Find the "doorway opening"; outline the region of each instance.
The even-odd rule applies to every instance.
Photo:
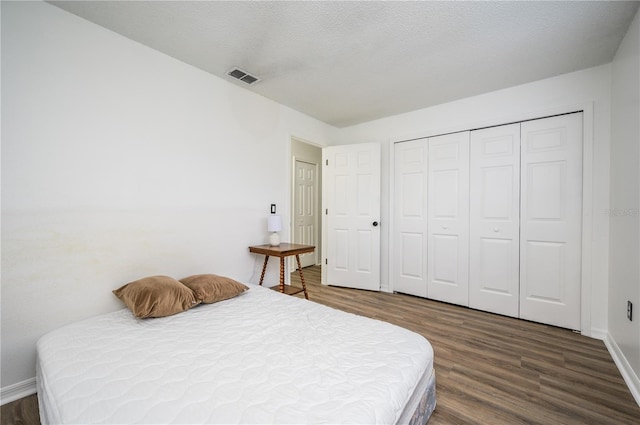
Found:
[[[308,142],[292,137],[291,142],[291,180],[292,184],[291,193],[291,222],[290,235],[293,243],[316,246],[313,253],[300,255],[300,261],[303,268],[311,268],[320,270],[321,254],[322,217],[321,213],[322,203],[322,148]],[[290,270],[294,272],[291,276],[293,282],[297,264],[291,264]]]

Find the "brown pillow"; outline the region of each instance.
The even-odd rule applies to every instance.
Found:
[[[202,274],[187,277],[180,280],[182,283],[193,291],[198,301],[204,303],[213,303],[235,297],[240,294],[249,289],[249,287],[230,278],[211,274]]]
[[[159,317],[163,317],[179,313],[187,310],[199,303],[196,299],[194,293],[188,288],[175,279],[165,276],[150,276],[129,283],[113,291],[116,296],[123,301],[136,317],[140,318]]]

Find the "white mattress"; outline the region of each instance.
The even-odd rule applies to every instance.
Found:
[[[390,324],[347,313],[252,285],[251,289],[237,298],[210,305],[202,305],[172,317],[138,320],[126,309],[72,324],[45,335],[38,342],[37,380],[42,424],[139,423],[167,424],[172,423],[346,423],[389,424],[397,422],[420,381],[433,372],[433,350],[428,341],[420,335]]]

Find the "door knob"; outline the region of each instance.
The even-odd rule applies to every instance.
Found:
[[[377,227],[379,223],[376,221],[375,221],[371,224],[375,227]]]

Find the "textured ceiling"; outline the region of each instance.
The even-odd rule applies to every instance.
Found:
[[[237,66],[259,77],[262,81],[252,86],[233,80],[236,84],[335,126],[343,127],[574,71],[610,62],[640,3],[611,1],[597,2],[574,1],[562,2],[394,2],[324,2],[130,1],[50,1],[56,6],[229,81],[226,72]]]

